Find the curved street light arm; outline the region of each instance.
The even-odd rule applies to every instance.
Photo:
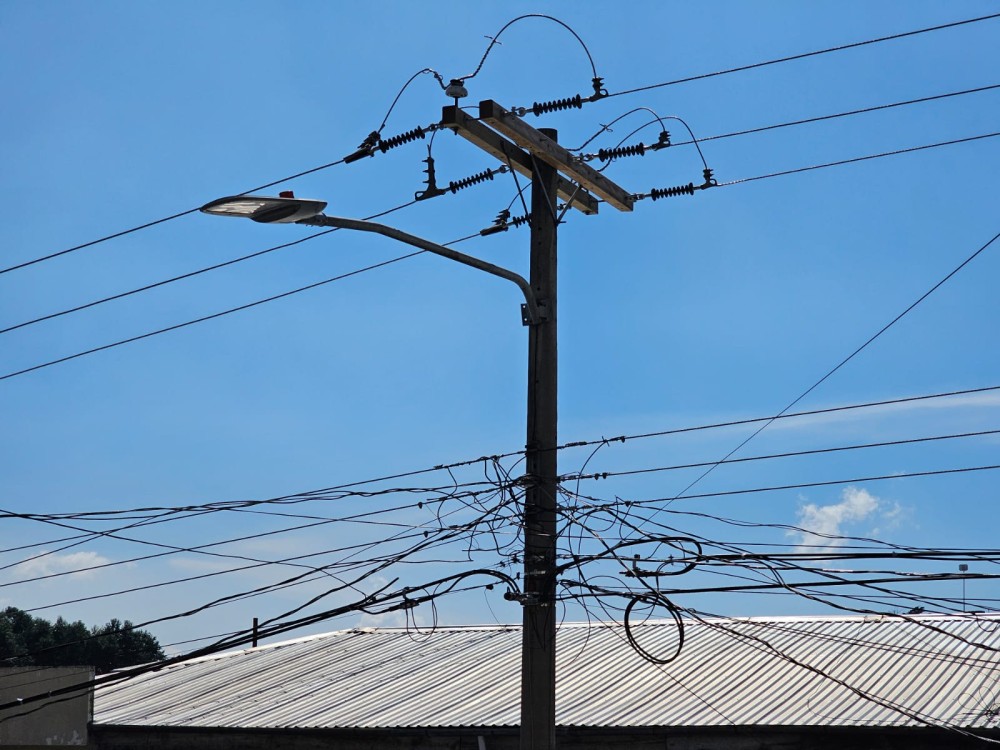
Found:
[[[521,290],[525,299],[523,322],[527,325],[535,325],[544,318],[528,281],[516,273],[474,257],[385,225],[369,221],[320,214],[301,220],[295,223],[309,225],[340,228],[375,233],[461,263],[515,283]]]

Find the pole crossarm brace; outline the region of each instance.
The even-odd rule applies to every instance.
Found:
[[[535,156],[556,169],[571,180],[593,193],[620,211],[632,211],[634,200],[632,195],[578,158],[570,152],[491,99],[479,103],[480,119],[502,135],[512,140],[519,146],[528,150]]]
[[[370,221],[320,214],[295,223],[360,231],[378,234],[477,269],[515,283],[522,292],[525,299],[523,311],[523,321],[525,325],[536,325],[544,319],[544,312],[540,309],[530,285],[526,279],[512,271],[389,226]]]
[[[442,126],[448,128],[490,154],[522,175],[531,179],[533,171],[532,156],[513,143],[469,116],[456,105],[444,106],[442,113]],[[557,188],[558,197],[574,208],[587,215],[598,214],[599,200],[569,180],[559,177]]]

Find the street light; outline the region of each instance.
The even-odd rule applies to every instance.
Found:
[[[278,197],[245,195],[225,197],[207,203],[199,209],[206,214],[250,219],[259,223],[290,223],[346,229],[376,233],[508,280],[516,284],[521,290],[525,300],[522,310],[522,322],[526,325],[534,325],[541,321],[540,313],[534,294],[528,281],[518,274],[498,266],[388,226],[369,221],[342,217],[328,216],[321,212],[328,206],[325,201],[295,198],[293,194],[287,192]]]
[[[558,535],[557,510],[558,478],[557,463],[558,381],[557,320],[557,227],[556,204],[561,179],[556,168],[545,160],[522,156],[522,161],[531,164],[530,283],[516,273],[402,231],[370,221],[323,215],[324,201],[297,199],[290,191],[277,197],[239,195],[208,202],[201,210],[207,214],[247,218],[262,223],[293,223],[376,233],[516,283],[523,295],[522,323],[528,327],[527,388],[527,416],[523,521],[524,551],[523,559],[521,705],[520,750],[552,750],[555,746],[556,546]],[[537,130],[538,137],[555,144],[555,130]],[[512,154],[520,153],[513,144],[507,145]]]

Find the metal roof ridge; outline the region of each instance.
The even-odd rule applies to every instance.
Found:
[[[926,613],[917,614],[899,613],[836,615],[784,615],[707,617],[703,619],[707,623],[800,623],[911,621],[956,621],[1000,620],[1000,612]],[[414,628],[400,627],[356,626],[246,648],[209,654],[185,660],[181,663],[188,664],[252,653],[351,634],[390,634],[413,633]],[[499,632],[520,630],[523,625],[514,623],[506,624],[482,624],[438,625],[427,630],[434,632]],[[559,630],[570,630],[594,628],[622,628],[622,621],[596,621],[568,622],[557,625]],[[636,623],[632,627],[675,626],[673,618],[658,618]],[[699,625],[700,619],[684,617],[685,626]]]

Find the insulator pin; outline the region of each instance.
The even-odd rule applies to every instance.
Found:
[[[423,128],[418,126],[418,127],[387,139],[378,141],[377,148],[383,153],[391,149],[412,141],[419,139],[424,139],[426,132]]]
[[[573,97],[545,102],[534,102],[530,111],[537,116],[546,113],[575,108],[582,108],[582,97],[578,94]]]
[[[607,90],[603,88],[603,77],[593,77],[592,82],[594,93],[588,100],[592,102],[608,96],[609,95]]]
[[[684,185],[661,189],[654,188],[650,191],[649,196],[654,201],[661,198],[674,197],[682,195],[693,195],[695,191],[695,187],[693,183],[689,183]]]
[[[659,135],[656,143],[649,146],[649,150],[659,150],[671,146],[669,131],[663,130]]]
[[[610,149],[602,149],[598,151],[598,158],[602,161],[610,161],[614,159],[633,156],[643,156],[645,152],[645,146],[640,143],[635,145]]]

